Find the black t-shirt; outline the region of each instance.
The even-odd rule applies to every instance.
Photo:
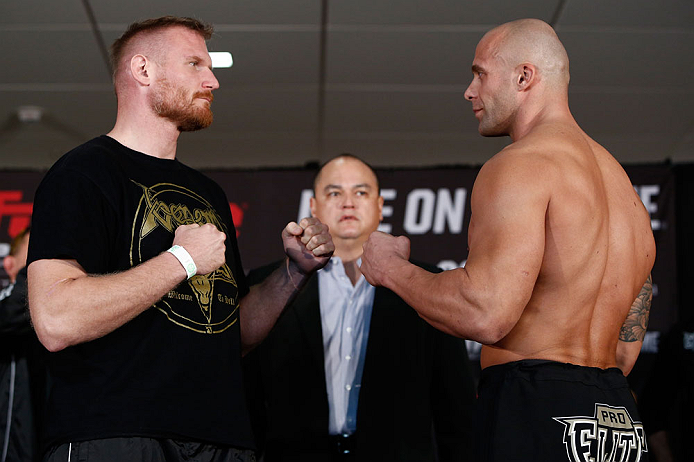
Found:
[[[47,443],[127,436],[177,438],[250,448],[253,442],[243,395],[240,362],[241,355],[238,302],[248,291],[241,264],[228,201],[222,189],[209,178],[175,160],[160,159],[126,148],[110,137],[100,136],[67,153],[49,170],[36,192],[29,252],[29,263],[41,259],[74,259],[90,274],[103,274],[126,270],[159,254],[171,246],[177,225],[213,223],[226,234],[226,265],[207,275],[198,275],[180,284],[142,314],[104,337],[48,355],[51,381],[47,420]],[[122,303],[127,303],[128,293],[124,290]]]

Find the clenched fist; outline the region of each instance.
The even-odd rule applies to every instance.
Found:
[[[327,226],[314,217],[308,217],[301,220],[298,224],[294,222],[288,223],[282,233],[282,237],[286,254],[299,269],[302,273],[307,274],[317,270],[326,265],[333,253],[335,248]]]
[[[176,229],[173,244],[183,247],[191,256],[197,268],[197,274],[207,274],[213,272],[225,263],[225,254],[226,248],[225,246],[226,234],[218,230],[216,226],[210,223],[207,223],[201,226],[197,224],[181,225]]]

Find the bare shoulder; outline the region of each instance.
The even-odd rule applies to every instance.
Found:
[[[528,140],[524,139],[506,147],[485,163],[479,172],[475,186],[479,189],[485,186],[499,186],[504,185],[508,187],[519,186],[525,188],[539,189],[543,187],[543,182],[537,181],[540,175],[546,176],[553,174],[555,162],[552,157],[552,150],[541,140]]]

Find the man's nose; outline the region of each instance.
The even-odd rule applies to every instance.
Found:
[[[209,73],[209,74],[202,84],[205,89],[214,90],[218,89],[220,85],[214,74],[212,70],[210,68]]]
[[[467,88],[464,94],[464,98],[469,101],[472,101],[476,94],[473,89],[473,85],[471,82],[470,84]]]

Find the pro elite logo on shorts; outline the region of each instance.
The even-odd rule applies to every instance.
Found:
[[[625,408],[596,403],[594,416],[558,417],[553,418],[565,426],[564,439],[568,457],[571,462],[614,462],[620,461],[639,462],[642,458],[642,453],[648,451],[642,422],[634,422]]]
[[[130,255],[130,263],[134,266],[160,253],[162,242],[170,242],[177,227],[183,225],[212,223],[221,231],[228,234],[228,230],[211,204],[198,194],[186,188],[171,183],[161,183],[148,187],[132,181],[143,190],[133,222]],[[172,290],[153,306],[159,309],[173,324],[201,333],[214,334],[223,332],[238,320],[238,286],[230,269],[226,263],[212,273],[195,275]]]

